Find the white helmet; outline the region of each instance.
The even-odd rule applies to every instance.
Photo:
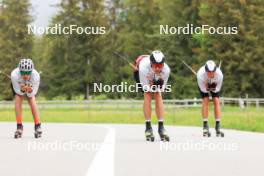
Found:
[[[165,58],[164,54],[160,51],[156,50],[157,51],[153,51],[150,56],[150,59],[151,63],[156,64],[163,64],[165,60]]]
[[[32,60],[27,58],[28,59],[21,59],[19,63],[19,70],[22,71],[26,72],[30,72],[34,69],[34,65]]]
[[[215,72],[217,68],[217,67],[214,61],[210,60],[208,60],[205,65],[205,68],[206,72]]]

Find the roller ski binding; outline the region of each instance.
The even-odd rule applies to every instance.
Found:
[[[209,128],[203,128],[203,137],[211,137],[211,132],[210,134]]]
[[[35,128],[34,137],[36,138],[40,138],[42,136],[42,132],[40,124],[36,125],[35,124]]]
[[[224,137],[224,134],[220,129],[216,129],[216,137]]]
[[[165,142],[169,142],[170,140],[170,139],[165,129],[163,128],[162,127],[159,131],[159,133],[161,141]]]
[[[155,139],[152,128],[148,128],[150,129],[146,129],[145,134],[146,140],[149,141],[154,142]]]
[[[20,138],[22,137],[23,131],[23,126],[19,124],[17,126],[17,130],[15,132],[14,137],[15,139]]]

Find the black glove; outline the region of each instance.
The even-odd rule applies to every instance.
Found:
[[[158,88],[162,88],[163,84],[164,84],[164,80],[162,79],[155,80],[154,78],[153,83],[153,85],[157,86]]]
[[[208,82],[208,88],[207,86],[208,91],[214,91],[216,88],[217,84],[214,82],[209,84]]]

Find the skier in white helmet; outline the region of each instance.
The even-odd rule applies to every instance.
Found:
[[[36,138],[41,137],[42,132],[41,129],[41,125],[39,117],[39,114],[37,106],[35,97],[38,91],[39,86],[40,82],[40,76],[38,72],[34,69],[34,65],[32,60],[27,58],[23,59],[20,59],[19,66],[12,71],[11,76],[12,87],[13,93],[15,97],[15,109],[16,115],[17,129],[14,136],[15,138],[19,138],[22,137],[23,130],[22,119],[22,103],[24,98],[26,97],[34,118],[35,130],[34,134]]]
[[[202,107],[203,127],[203,136],[210,137],[211,135],[210,130],[209,132],[208,117],[209,93],[210,94],[211,94],[214,106],[215,125],[216,135],[219,136],[224,137],[224,133],[220,130],[220,125],[221,115],[219,99],[221,89],[223,80],[223,76],[222,72],[219,67],[217,67],[214,61],[210,60],[208,60],[205,65],[201,67],[197,73],[197,80],[199,88],[200,93],[202,98]]]
[[[140,84],[140,88],[144,93],[144,103],[143,108],[145,119],[146,128],[145,132],[146,140],[149,141],[154,141],[154,137],[152,128],[151,123],[151,101],[154,96],[155,101],[155,105],[156,113],[158,120],[158,132],[162,141],[169,141],[169,137],[164,127],[163,120],[164,122],[164,110],[163,101],[161,93],[165,90],[165,87],[169,78],[170,70],[169,66],[165,62],[164,64],[165,58],[161,51],[154,51],[149,55],[142,55],[137,58],[135,62],[136,69],[134,72],[134,76],[136,81],[139,86]]]

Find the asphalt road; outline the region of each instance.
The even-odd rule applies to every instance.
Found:
[[[14,139],[13,136],[15,128],[15,123],[7,123],[1,122],[0,127],[0,175],[11,176],[48,176],[56,176],[60,175],[65,176],[125,176],[158,176],[162,175],[201,176],[211,175],[216,176],[221,175],[234,176],[263,175],[264,143],[264,134],[260,133],[243,132],[232,130],[224,130],[226,135],[224,138],[216,138],[212,128],[212,138],[203,138],[201,128],[194,127],[166,126],[171,139],[169,143],[160,142],[157,133],[157,127],[154,126],[156,138],[155,142],[146,142],[144,136],[144,125],[102,124],[75,124],[49,123],[43,124],[43,137],[39,139],[35,139],[33,135],[33,124],[29,123],[24,123],[24,133],[22,139]]]

